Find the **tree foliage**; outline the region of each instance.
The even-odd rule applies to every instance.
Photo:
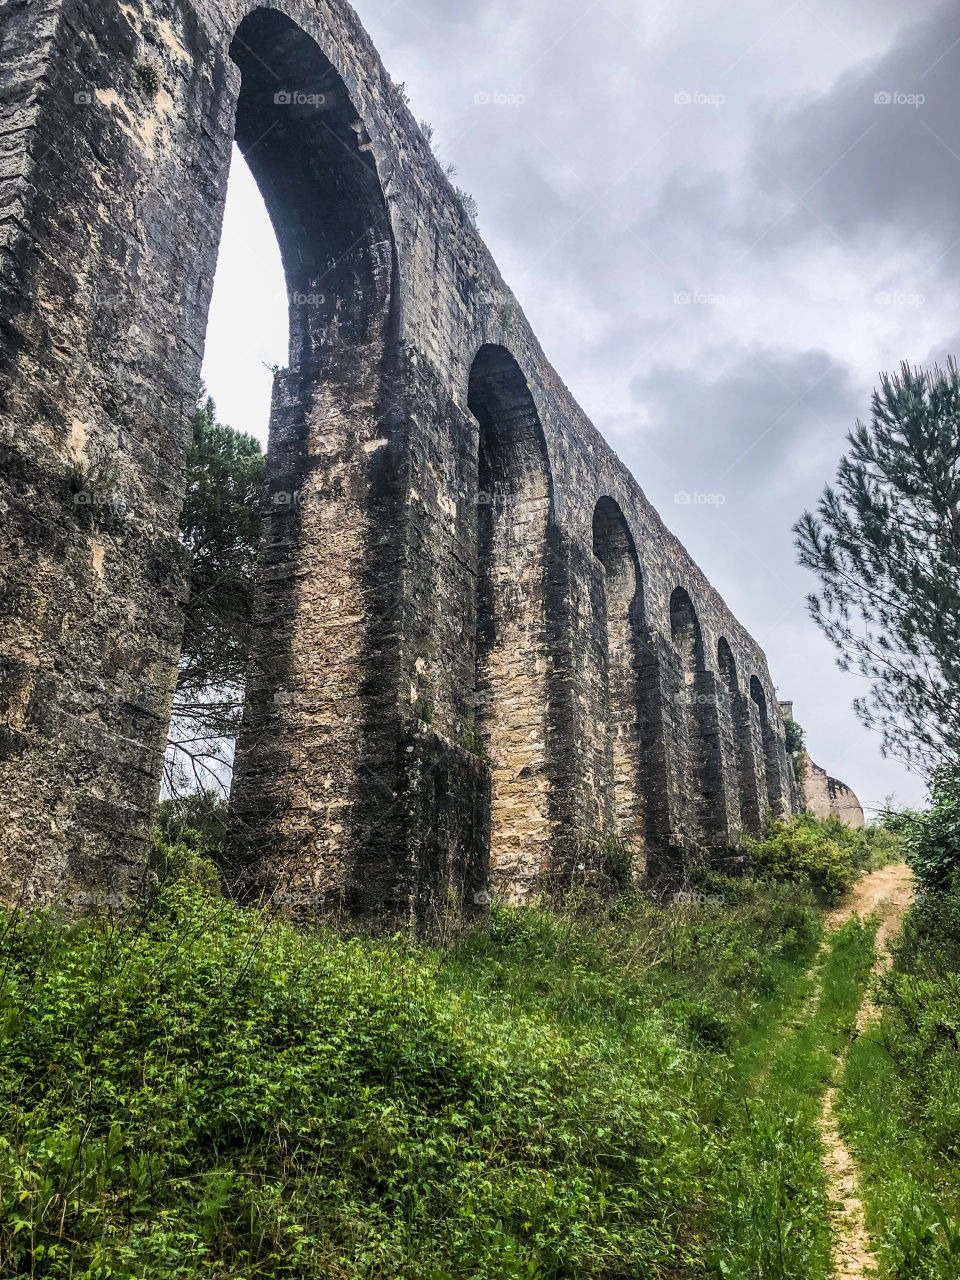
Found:
[[[840,652],[839,665],[870,680],[869,693],[853,702],[862,723],[881,732],[884,752],[923,770],[960,760],[960,468],[960,373],[952,359],[946,369],[921,370],[902,365],[899,374],[884,375],[873,397],[870,427],[859,422],[849,437],[850,451],[841,461],[835,486],[827,486],[814,514],[807,510],[795,527],[800,562],[820,576],[821,588],[808,598],[812,616]]]
[[[168,754],[167,788],[182,791],[185,772],[189,789],[204,789],[221,778],[230,751],[223,745],[237,734],[241,714],[252,617],[253,577],[261,531],[260,502],[265,470],[264,454],[256,439],[217,422],[215,404],[209,396],[202,398],[193,416],[193,437],[187,460],[186,494],[180,522],[180,537],[190,555],[190,580]]]

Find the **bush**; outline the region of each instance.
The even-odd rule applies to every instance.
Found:
[[[842,843],[832,824],[820,822],[808,814],[802,814],[786,822],[776,819],[768,822],[761,841],[749,841],[747,846],[755,871],[761,878],[810,886],[822,901],[829,904],[839,901],[853,887],[858,869],[849,846]]]
[[[820,901],[828,905],[835,904],[850,891],[859,873],[877,869],[900,857],[899,837],[881,825],[853,829],[835,817],[819,820],[807,811],[786,821],[768,816],[760,841],[746,839],[744,843],[756,874],[762,879],[810,886]]]
[[[934,803],[926,813],[915,815],[907,830],[905,840],[908,860],[916,878],[925,889],[946,890],[960,871],[960,799],[957,795],[940,791],[934,793]]]
[[[213,788],[161,800],[157,807],[155,818],[159,850],[174,848],[185,845],[194,850],[199,850],[219,864],[222,858],[227,828],[228,805],[226,799]]]
[[[960,867],[954,865],[954,821],[951,813],[956,802],[942,796],[929,812],[915,817],[907,839],[910,861],[920,883],[919,897],[908,915],[894,951],[892,968],[878,983],[878,998],[884,1016],[881,1026],[882,1037],[900,1076],[908,1084],[913,1103],[913,1122],[922,1130],[933,1151],[960,1160]]]

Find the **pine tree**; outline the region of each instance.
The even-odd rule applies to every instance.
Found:
[[[184,629],[167,756],[167,789],[174,793],[225,784],[242,708],[252,613],[254,571],[261,531],[260,503],[266,462],[258,441],[217,422],[214,402],[207,396],[199,402],[193,418],[193,437],[187,460],[186,494],[180,521],[180,538],[189,552],[190,572],[189,596],[184,609]]]
[[[921,370],[902,365],[899,374],[884,375],[873,397],[870,427],[858,421],[849,437],[850,451],[841,461],[835,486],[826,488],[815,513],[805,512],[795,527],[800,562],[819,575],[822,587],[807,599],[813,618],[840,652],[839,665],[870,680],[869,693],[853,702],[862,723],[881,732],[884,752],[924,771],[960,762],[960,388],[960,372],[952,359],[946,369]]]

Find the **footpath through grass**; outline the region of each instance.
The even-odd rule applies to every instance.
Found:
[[[497,908],[487,926],[446,947],[303,930],[224,901],[209,866],[190,858],[138,915],[96,917],[69,925],[52,916],[7,922],[0,957],[0,1276],[61,1278],[288,1277],[298,1280],[477,1280],[722,1277],[744,1280],[818,1280],[826,1254],[822,1184],[811,1121],[832,1057],[857,1001],[870,936],[855,924],[831,941],[819,974],[824,995],[799,1030],[782,1034],[809,996],[824,923],[809,886],[714,880],[700,904],[659,906],[642,897],[551,911]]]
[[[867,1225],[873,1238],[881,1275],[896,1280],[956,1280],[960,1273],[960,879],[922,891],[893,952],[893,969],[875,984],[879,1015],[854,1044],[838,1099],[846,1138],[860,1165]]]
[[[829,1221],[829,1194],[822,1162],[823,1153],[819,1123],[823,1096],[852,1033],[873,960],[873,928],[855,918],[827,939],[822,961],[808,980],[815,984],[795,1026],[783,1030],[775,1024],[768,1033],[771,1042],[763,1076],[739,1098],[735,1092],[741,1081],[735,1063],[731,1081],[732,1095],[717,1166],[713,1237],[715,1244],[708,1254],[715,1273],[741,1280],[825,1280],[832,1272],[832,1242]]]

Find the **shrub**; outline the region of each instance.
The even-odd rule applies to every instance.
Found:
[[[919,1126],[933,1151],[949,1156],[955,1162],[960,1156],[960,929],[960,873],[955,873],[949,889],[925,889],[909,914],[894,953],[894,966],[878,983],[878,997],[884,1015],[881,1027],[882,1039],[901,1078],[908,1084],[914,1123]]]
[[[840,900],[852,887],[858,873],[877,869],[901,857],[900,838],[881,823],[857,829],[851,828],[834,816],[821,821],[806,811],[786,821],[768,815],[760,841],[747,838],[743,844],[760,879],[810,885],[822,903],[830,905]]]
[[[960,1157],[960,867],[957,860],[957,843],[960,836],[960,804],[940,788],[928,813],[914,815],[906,836],[909,860],[920,885],[919,898],[907,916],[894,951],[892,969],[878,982],[878,997],[883,1016],[880,1034],[901,1079],[906,1083],[912,1114],[910,1122],[921,1130],[933,1151],[947,1156],[955,1163]]]
[[[945,890],[960,870],[960,796],[940,790],[934,793],[934,802],[928,812],[915,816],[906,833],[905,841],[909,863],[918,881],[927,889]]]
[[[808,814],[801,814],[786,822],[776,819],[767,822],[761,841],[747,841],[747,846],[755,871],[761,878],[810,886],[822,901],[829,904],[837,902],[852,888],[858,870],[851,844],[837,828],[843,825],[836,821],[820,822]]]
[[[162,83],[159,71],[155,65],[149,62],[140,62],[134,66],[134,75],[140,87],[149,98],[156,98]]]

